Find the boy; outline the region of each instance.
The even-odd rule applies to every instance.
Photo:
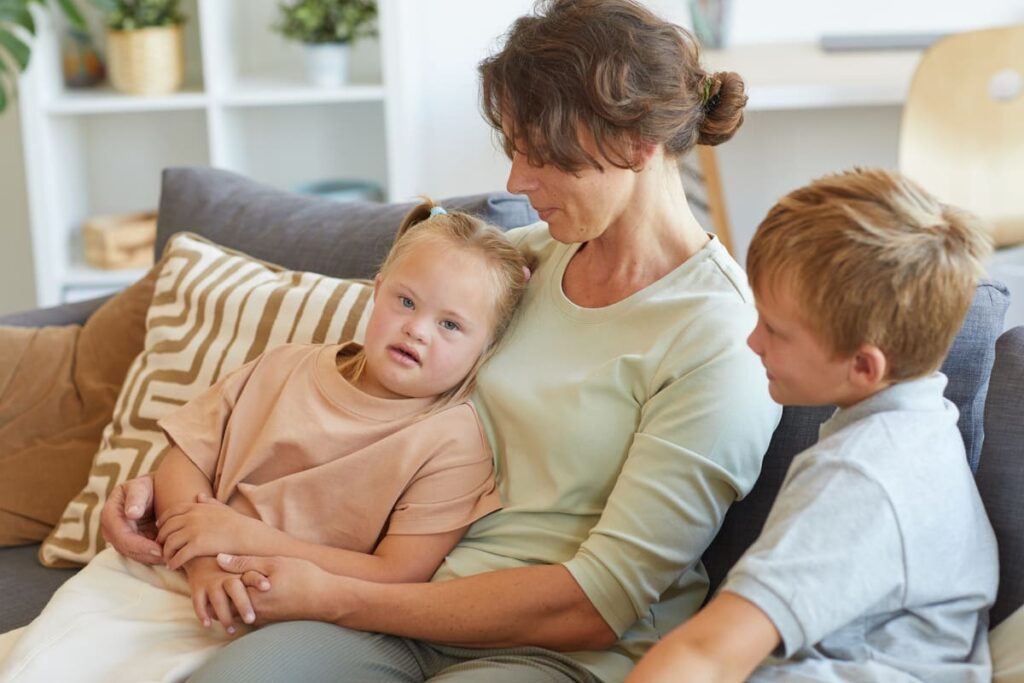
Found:
[[[747,343],[763,359],[773,400],[790,405],[835,404],[839,410],[820,428],[819,442],[794,459],[761,535],[731,571],[717,596],[702,611],[652,648],[628,681],[948,681],[990,681],[986,615],[997,588],[997,557],[994,537],[968,466],[954,406],[941,395],[947,379],[937,371],[969,307],[990,243],[971,215],[939,203],[917,185],[891,172],[857,170],[820,179],[782,199],[763,220],[750,246],[747,267],[760,318]]]

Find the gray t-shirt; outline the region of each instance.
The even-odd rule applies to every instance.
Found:
[[[937,373],[929,377],[895,385],[847,409],[839,410],[821,427],[818,443],[794,459],[760,537],[731,571],[722,588],[753,602],[771,619],[781,634],[782,647],[751,676],[750,681],[989,681],[991,676],[987,636],[987,611],[995,597],[998,573],[996,542],[967,463],[954,405],[942,397],[947,378]]]

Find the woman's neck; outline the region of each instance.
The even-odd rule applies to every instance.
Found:
[[[709,239],[690,209],[677,172],[673,169],[655,173],[638,184],[637,193],[629,208],[598,237],[584,244],[573,257],[563,279],[563,290],[570,300],[583,307],[601,307],[613,304],[658,281],[703,248]]]

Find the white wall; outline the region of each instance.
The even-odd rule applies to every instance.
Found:
[[[29,222],[21,139],[21,132],[17,101],[12,101],[0,118],[0,314],[35,307],[35,296]]]

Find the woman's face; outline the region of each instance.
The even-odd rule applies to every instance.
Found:
[[[552,237],[562,243],[583,243],[599,237],[611,226],[628,219],[630,204],[636,188],[637,172],[616,167],[599,155],[590,132],[583,129],[580,134],[581,145],[603,165],[604,171],[589,167],[574,173],[562,170],[552,165],[530,166],[525,154],[515,151],[507,183],[508,192],[526,195],[543,220],[548,223]]]

